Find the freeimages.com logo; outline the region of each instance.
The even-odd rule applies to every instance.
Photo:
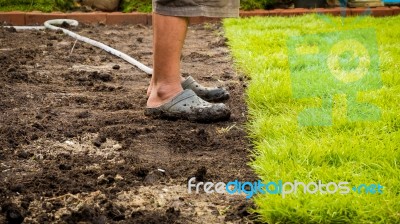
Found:
[[[260,180],[253,182],[242,182],[235,180],[227,183],[219,182],[215,184],[212,182],[196,182],[196,178],[192,177],[188,182],[188,193],[192,193],[192,189],[197,193],[203,191],[207,194],[217,193],[220,194],[226,193],[231,194],[245,194],[247,199],[251,198],[257,193],[261,194],[280,195],[284,198],[288,195],[300,193],[309,194],[348,194],[352,192],[360,194],[382,194],[384,187],[380,184],[365,184],[355,185],[351,187],[349,182],[332,182],[324,183],[320,180],[313,182],[306,183],[295,180],[294,182],[272,181],[264,183]]]

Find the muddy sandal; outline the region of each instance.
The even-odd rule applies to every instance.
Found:
[[[215,121],[228,120],[230,117],[230,111],[227,106],[221,103],[214,104],[207,102],[203,100],[195,94],[195,92],[187,88],[168,102],[158,107],[145,109],[145,115],[155,118],[168,119],[183,119],[192,121],[205,122],[211,122]]]
[[[190,76],[188,76],[182,83],[183,90],[184,89],[189,89],[193,90],[196,94],[204,100],[210,102],[220,102],[225,101],[229,99],[229,94],[225,89],[217,87],[205,87],[200,84],[196,81]]]

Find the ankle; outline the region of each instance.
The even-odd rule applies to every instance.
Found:
[[[149,86],[148,86],[146,94],[147,94],[147,97],[149,97],[153,89],[153,81],[150,81]],[[180,78],[181,86],[182,84],[186,79],[186,77],[185,79],[182,75]],[[163,94],[162,92],[161,94]]]
[[[170,98],[183,90],[181,86],[182,85],[158,85],[153,88],[152,87],[151,94],[155,93],[154,94],[155,96],[160,99],[165,100]]]
[[[168,101],[174,97],[182,91],[183,91],[182,87],[179,85],[172,85],[174,86],[168,85],[160,85],[156,86],[154,84],[151,89],[147,104],[148,107],[155,107],[160,105]]]

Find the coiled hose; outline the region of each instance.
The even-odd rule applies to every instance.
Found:
[[[148,74],[153,74],[153,69],[148,67],[145,65],[126,54],[108,46],[102,43],[80,35],[73,32],[64,28],[58,27],[57,25],[67,24],[71,26],[78,26],[79,22],[75,20],[67,19],[55,19],[53,20],[49,20],[44,23],[44,26],[13,26],[17,30],[40,30],[47,29],[57,31],[61,31],[65,34],[75,39],[89,44],[104,50],[105,51],[120,58],[137,67],[141,70]]]

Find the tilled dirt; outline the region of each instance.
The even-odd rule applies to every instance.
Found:
[[[0,28],[0,207],[0,223],[111,223],[248,223],[253,218],[247,210],[253,206],[243,195],[211,194],[188,194],[187,180],[193,176],[202,181],[225,182],[236,180],[253,181],[257,179],[248,166],[250,146],[245,133],[246,110],[243,91],[247,81],[233,70],[232,60],[225,43],[221,25],[209,25],[190,27],[182,59],[183,75],[190,75],[206,85],[224,86],[231,92],[231,98],[227,103],[232,110],[232,118],[228,121],[210,124],[195,123],[179,120],[175,121],[153,120],[144,116],[143,109],[146,104],[146,90],[150,77],[131,65],[95,47],[79,42],[58,32],[48,31],[21,31]],[[81,25],[73,31],[105,43],[122,51],[151,67],[151,46],[152,36],[151,27],[139,26],[89,26]]]

